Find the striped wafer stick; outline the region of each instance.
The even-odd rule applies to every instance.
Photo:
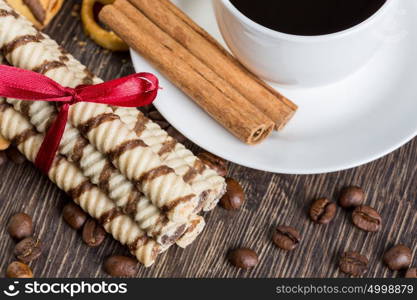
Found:
[[[99,151],[109,156],[114,165],[150,199],[152,203],[166,212],[169,218],[176,222],[185,222],[194,211],[199,202],[201,195],[196,195],[192,189],[180,176],[176,175],[174,170],[162,163],[158,155],[121,122],[108,106],[90,103],[77,103],[71,107],[69,119],[73,126],[77,127]],[[0,9],[7,12],[0,14],[0,46],[7,60],[13,65],[21,68],[34,70],[47,75],[64,86],[74,87],[81,84],[60,59],[50,53],[46,47],[39,42],[45,38],[38,32],[23,18],[12,14],[10,8],[1,0]]]
[[[74,164],[70,163],[65,157],[57,155],[48,174],[49,178],[61,189],[68,193],[80,207],[102,224],[106,231],[122,244],[127,245],[131,253],[145,266],[149,266],[153,264],[157,256],[162,250],[156,241],[148,237],[130,217],[122,213],[112,201],[96,186],[91,183]],[[38,152],[44,136],[36,132],[31,124],[27,121],[25,117],[16,111],[11,105],[5,104],[4,99],[0,99],[0,131],[7,139],[12,141],[16,144],[18,148],[30,161],[34,161]]]

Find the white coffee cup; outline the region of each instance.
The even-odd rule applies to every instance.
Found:
[[[272,81],[284,85],[293,85],[309,87],[328,84],[342,79],[366,64],[384,42],[385,38],[386,25],[394,9],[396,0],[387,0],[380,9],[367,19],[361,23],[348,29],[332,34],[312,36],[301,36],[288,34],[275,31],[254,22],[243,14],[228,0],[213,0],[214,8],[218,24],[223,37],[231,51],[247,68],[265,80]]]

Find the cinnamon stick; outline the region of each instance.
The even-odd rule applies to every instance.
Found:
[[[128,0],[163,30],[171,36],[225,80],[229,81],[231,85],[272,120],[274,121],[277,129],[283,128],[293,115],[298,108],[295,104],[255,76],[236,60],[232,55],[204,30],[173,4],[168,0]]]
[[[246,103],[246,105],[251,105],[245,97],[244,97],[226,81],[220,77],[208,67],[193,55],[184,47],[163,31],[132,5],[128,0],[118,0],[114,2],[114,6],[118,9],[136,25],[134,30],[144,30],[165,47],[170,49],[178,57],[195,70],[209,82],[226,96],[239,102],[240,103]]]
[[[100,19],[116,32],[125,42],[152,63],[177,86],[189,96],[211,116],[238,138],[248,144],[256,144],[262,141],[271,134],[274,124],[270,119],[245,99],[242,97],[232,97],[227,95],[200,72],[187,62],[187,56],[181,51],[184,56],[180,56],[175,50],[169,47],[172,46],[179,50],[177,46],[168,40],[157,40],[153,33],[150,33],[133,21],[126,15],[113,5],[107,5],[100,12]]]

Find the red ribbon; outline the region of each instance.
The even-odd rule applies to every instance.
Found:
[[[30,71],[4,65],[0,65],[0,96],[24,100],[37,101],[59,102],[61,103],[58,115],[46,134],[35,161],[35,165],[45,173],[48,173],[61,141],[67,121],[70,106],[79,102],[91,102],[126,107],[137,107],[151,104],[156,97],[159,86],[158,79],[153,75],[149,73],[139,73],[95,85],[82,85],[75,88],[64,87],[44,75]]]

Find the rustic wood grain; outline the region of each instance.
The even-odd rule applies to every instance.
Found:
[[[355,169],[323,175],[299,176],[270,174],[230,164],[230,176],[239,180],[243,185],[247,194],[247,203],[239,212],[229,212],[219,208],[206,215],[207,227],[205,231],[194,244],[184,250],[173,247],[150,268],[139,268],[138,277],[344,277],[337,269],[338,256],[345,250],[357,250],[370,257],[370,269],[366,277],[399,277],[401,273],[389,271],[381,262],[382,253],[395,243],[401,242],[410,246],[416,255],[417,244],[417,138],[402,148],[382,159]],[[110,254],[127,254],[126,249],[109,237],[104,244],[97,248],[90,248],[83,244],[80,235],[64,223],[61,213],[63,207],[70,199],[29,163],[19,166],[9,163],[0,167],[0,251],[1,257],[0,264],[1,276],[4,276],[7,265],[14,260],[13,254],[14,242],[6,232],[6,226],[11,214],[23,211],[33,216],[36,234],[44,243],[44,253],[41,258],[30,264],[36,277],[107,277],[102,268],[103,259]],[[78,17],[71,13],[75,1],[67,1],[63,9],[46,31],[92,70],[104,79],[111,79],[134,72],[128,54],[110,53],[94,45],[83,34]],[[309,221],[306,213],[310,203],[315,197],[324,196],[336,199],[341,187],[351,184],[362,186],[367,194],[366,203],[375,207],[381,212],[384,220],[383,230],[378,233],[365,233],[354,227],[350,220],[350,212],[339,208],[336,218],[329,226],[316,225]],[[289,253],[276,249],[271,242],[271,231],[278,224],[292,225],[302,232],[302,243],[296,251]],[[228,249],[240,246],[252,247],[260,256],[260,264],[251,271],[241,271],[228,264],[226,260]],[[197,147],[188,143],[193,150],[200,151]],[[416,257],[413,265],[417,265]]]

